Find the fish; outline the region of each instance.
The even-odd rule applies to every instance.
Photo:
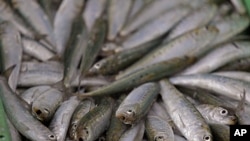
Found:
[[[208,26],[204,27],[200,27],[188,32],[177,38],[176,38],[170,42],[165,44],[163,44],[153,50],[137,61],[132,65],[126,69],[116,77],[116,79],[120,79],[124,77],[129,74],[133,73],[138,70],[150,65],[157,63],[161,61],[165,61],[176,57],[190,56],[197,57],[208,50],[207,45],[209,45],[215,38],[218,33],[219,32],[217,28],[213,26]]]
[[[171,118],[175,124],[187,140],[198,141],[211,141],[213,140],[213,136],[209,127],[205,120],[196,108],[185,98],[183,94],[174,87],[168,80],[169,79],[164,79],[160,81],[161,91],[160,93],[165,106]]]
[[[141,120],[140,122],[135,125],[130,127],[130,128],[126,130],[120,138],[119,141],[141,141],[143,138],[144,133],[145,129],[145,126],[144,121],[146,120]]]
[[[168,123],[168,122],[158,117],[159,116],[148,115],[145,122],[145,128],[147,136],[149,140],[150,141],[174,141],[174,134],[172,128]]]
[[[0,141],[11,141],[11,133],[8,123],[7,115],[5,113],[4,107],[2,101],[2,97],[0,100]]]
[[[73,96],[67,100],[62,103],[55,113],[49,125],[49,129],[54,133],[57,141],[65,141],[66,136],[67,132],[70,122],[70,120],[72,116],[74,111],[78,105],[79,105],[80,101],[77,97]]]
[[[191,57],[185,57],[181,58],[174,58],[167,61],[163,61],[152,65],[134,73],[130,75],[129,76],[119,80],[117,80],[106,86],[104,86],[94,91],[91,91],[87,93],[85,93],[75,94],[77,95],[79,99],[83,99],[87,97],[94,96],[103,96],[108,95],[115,94],[126,91],[131,90],[136,87],[144,83],[156,81],[165,77],[172,75],[177,72],[181,70],[195,60]]]
[[[21,66],[22,53],[23,49],[21,40],[21,36],[19,32],[15,27],[14,25],[7,21],[5,21],[0,23],[0,31],[1,29],[0,38],[0,44],[1,62],[1,66],[2,72],[5,71],[6,71],[12,67],[13,67],[11,73],[8,77],[8,83],[13,91],[15,91],[17,86],[19,74]]]
[[[60,5],[57,11],[56,10],[55,18],[53,24],[53,32],[55,37],[56,49],[57,54],[62,57],[64,54],[65,49],[67,45],[67,42],[70,38],[70,34],[72,30],[75,19],[80,17],[82,16],[78,16],[81,14],[85,1],[83,0],[73,0],[75,1],[67,0],[63,0]],[[80,30],[79,28],[78,30]]]
[[[56,135],[44,125],[32,116],[29,110],[25,108],[23,104],[21,103],[21,99],[14,93],[8,85],[7,80],[2,76],[0,76],[0,96],[2,100],[5,111],[8,117],[11,117],[10,120],[18,131],[24,136],[28,139],[35,141],[55,141],[56,139]]]
[[[60,105],[62,102],[64,97],[64,93],[54,88],[50,88],[45,91],[44,91],[38,96],[33,100],[31,105],[32,113],[36,118],[42,121],[46,121],[50,120],[56,111],[56,110]]]
[[[119,106],[116,112],[115,116],[125,124],[129,124],[131,125],[135,124],[144,117],[145,117],[156,98],[160,90],[160,86],[156,83],[149,82],[141,85],[131,91],[128,95],[122,102]]]
[[[113,99],[110,97],[106,97],[102,99],[101,100],[100,104],[85,115],[80,121],[78,126],[77,126],[75,135],[74,140],[83,141],[93,141],[99,137],[108,127],[110,123],[110,120],[114,103]]]
[[[232,125],[236,124],[237,120],[237,117],[234,115],[230,115],[228,110],[222,107],[206,104],[195,105],[196,108],[202,115],[206,120],[207,122],[212,123],[221,124]]]
[[[208,73],[213,71],[231,62],[236,60],[245,58],[250,57],[250,42],[244,41],[237,41],[235,42],[231,42],[218,47],[210,52],[204,56],[199,60],[191,66],[187,68],[182,72],[179,74],[184,75],[193,74],[204,73]]]
[[[74,112],[71,118],[70,125],[68,131],[70,138],[72,138],[73,139],[75,135],[76,129],[82,117],[88,113],[90,111],[96,106],[93,99],[85,99],[81,101],[79,105],[78,105],[74,111]]]
[[[191,75],[187,75],[177,76],[170,78],[170,82],[175,85],[189,87],[193,87],[200,88],[225,96],[236,100],[240,100],[241,98],[241,94],[245,92],[246,94],[246,102],[249,103],[250,103],[250,96],[248,86],[249,85],[248,83],[243,81],[237,80],[230,78],[221,76],[209,74],[195,74]]]

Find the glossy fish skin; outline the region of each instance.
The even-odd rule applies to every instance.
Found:
[[[230,70],[230,71],[234,70],[237,71],[235,70],[242,71],[246,71],[250,70],[250,57],[248,58],[246,58],[234,61],[229,64],[226,65],[218,69],[218,70],[223,71]]]
[[[177,90],[167,79],[164,79],[160,81],[161,89],[161,95],[166,108],[170,116],[175,124],[181,132],[187,139],[187,140],[198,141],[212,141],[213,139],[210,129],[205,120],[196,108],[184,97],[182,93]]]
[[[132,17],[139,11],[143,8],[143,5],[144,7],[147,3],[151,3],[149,2],[144,1],[146,0],[136,0],[132,1],[132,6],[131,4],[130,10],[128,14],[127,19],[125,23],[126,23],[131,20]]]
[[[172,129],[170,125],[164,120],[157,116],[148,115],[145,122],[145,128],[147,135],[149,139],[149,141],[174,141],[174,134]]]
[[[2,98],[0,98],[0,141],[11,141],[11,132],[7,122],[7,115],[5,114],[4,107],[2,103]]]
[[[69,45],[68,46],[65,51],[64,56],[64,79],[63,81],[65,86],[68,87],[70,86],[72,82],[76,77],[77,72],[79,63],[83,54],[84,49],[87,45],[88,39],[88,33],[84,24],[84,22],[80,16],[77,18],[76,18],[72,26],[72,29],[69,41],[67,45]]]
[[[139,12],[135,13],[137,14],[131,18],[121,31],[120,33],[122,36],[126,36],[130,33],[134,31],[139,28],[141,26],[157,17],[162,13],[170,9],[171,8],[181,4],[185,4],[188,3],[188,0],[177,0],[173,1],[169,0],[156,0],[158,1],[153,1],[148,4],[142,8]]]
[[[23,141],[21,139],[21,135],[20,134],[14,126],[9,120],[8,118],[7,120],[8,126],[10,131],[11,139],[11,141]]]
[[[36,98],[34,100],[31,105],[32,113],[36,118],[42,121],[46,121],[50,120],[56,111],[56,110],[60,105],[62,102],[64,97],[64,93],[54,88],[50,88],[42,93]]]
[[[18,12],[25,21],[25,22],[29,24],[39,36],[45,36],[44,38],[46,42],[46,43],[51,50],[55,50],[55,38],[54,36],[52,24],[51,24],[47,15],[46,14],[37,2],[32,0],[13,0],[12,2],[13,6]]]
[[[106,141],[118,141],[122,135],[128,128],[129,126],[125,124],[117,118],[116,119],[115,112],[119,106],[122,101],[126,98],[126,95],[121,95],[116,102],[114,107],[113,110],[111,118],[109,127],[106,132]]]
[[[218,38],[217,38],[212,42],[211,42],[210,46],[214,46],[220,43],[222,43],[228,40],[234,36],[240,33],[249,26],[250,21],[248,17],[246,16],[242,16],[237,14],[233,14],[217,22],[210,24],[217,27],[219,31]]]
[[[56,137],[54,133],[53,133],[45,126],[33,117],[30,112],[26,109],[20,101],[19,97],[14,93],[13,93],[9,87],[5,78],[1,77],[0,78],[0,90],[1,90],[0,94],[7,116],[10,117],[10,120],[18,131],[24,136],[29,139],[35,141],[55,141]]]
[[[193,75],[189,75],[177,76],[170,78],[170,82],[176,85],[188,87],[193,87],[200,88],[217,93],[218,94],[226,96],[236,100],[240,100],[241,98],[241,96],[245,91],[246,95],[246,102],[249,103],[250,103],[250,94],[249,83],[243,81],[237,80],[230,78],[209,74],[195,74]]]
[[[250,57],[250,42],[244,41],[235,41],[237,42],[228,43],[221,46],[211,51],[207,54],[204,56],[194,64],[189,67],[182,72],[180,73],[183,75],[193,74],[200,73],[208,73],[213,71],[221,67],[226,64],[228,64],[233,61],[236,60],[245,58]]]
[[[207,26],[209,27],[204,27],[198,28],[188,32],[177,38],[168,43],[162,45],[158,47],[151,52],[146,55],[135,63],[126,69],[120,74],[115,78],[119,79],[135,71],[145,67],[161,61],[165,61],[175,57],[183,57],[183,56],[192,54],[193,56],[197,57],[208,50],[209,48],[206,47],[210,42],[214,40],[218,32],[217,28],[213,26]]]
[[[222,76],[231,78],[239,80],[249,82],[250,84],[250,74],[249,72],[241,71],[218,71],[211,74]]]
[[[93,27],[90,32],[88,38],[87,45],[83,47],[83,53],[81,62],[80,66],[80,70],[81,76],[84,76],[93,64],[97,56],[101,49],[102,45],[104,42],[107,30],[107,24],[106,20],[102,17],[98,18],[100,19],[97,19],[93,26]],[[81,80],[81,77],[80,78]]]
[[[119,141],[141,141],[143,137],[145,129],[145,120],[141,120],[140,122],[133,126],[132,126],[124,132],[124,134],[120,137]]]
[[[26,90],[22,93],[21,93],[20,97],[26,102],[27,102],[27,104],[31,105],[36,98],[46,91],[49,91],[47,90],[51,89],[51,87],[46,85],[42,86],[38,86],[32,87]]]
[[[1,31],[0,36],[0,40],[1,66],[2,71],[5,71],[11,67],[14,67],[8,79],[8,83],[13,91],[17,90],[16,89],[19,75],[20,67],[21,67],[22,51],[23,51],[22,46],[21,39],[19,31],[14,27],[14,25],[9,22],[0,22],[0,29]]]
[[[49,127],[53,133],[55,133],[57,141],[65,141],[66,136],[67,132],[70,122],[70,120],[75,109],[78,105],[80,102],[81,101],[76,98],[78,97],[72,96],[67,100],[63,102],[57,110],[52,119],[50,123]]]
[[[115,39],[118,32],[120,31],[124,24],[128,16],[129,11],[131,6],[132,6],[133,0],[126,0],[128,1],[120,0],[110,0],[108,10],[108,15],[109,27],[108,34],[107,36],[108,40],[113,40]]]
[[[147,114],[156,98],[160,90],[158,83],[154,83],[150,82],[151,83],[146,83],[142,85],[139,86],[129,93],[127,97],[125,98],[116,111],[116,117],[121,120],[124,124],[128,124],[133,125],[137,123],[140,120]]]
[[[104,11],[105,11],[106,6],[107,8],[107,3],[110,1],[106,0],[89,0],[91,1],[87,1],[86,4],[85,8],[82,14],[82,16],[84,20],[88,31],[92,31],[91,30],[96,20],[102,16]]]
[[[130,90],[144,83],[149,82],[156,81],[163,78],[164,77],[172,75],[181,70],[194,61],[192,60],[194,59],[185,57],[183,58],[175,58],[168,60],[170,61],[165,61],[154,64],[132,74],[124,78],[117,80],[113,82],[109,85],[102,87],[94,91],[93,91],[86,93],[80,94],[77,96],[81,99],[91,96],[102,96],[114,94],[125,91]]]
[[[211,123],[224,124],[228,125],[232,125],[236,124],[237,120],[236,116],[232,115],[229,114],[228,110],[222,107],[206,104],[200,104],[202,105],[197,105],[196,107],[197,109],[202,115],[206,120],[207,122]]]
[[[28,54],[33,57],[37,59],[42,61],[46,61],[50,59],[56,55],[49,50],[43,45],[39,43],[34,40],[24,37],[22,37],[22,39],[23,49],[24,53]]]
[[[75,140],[84,141],[93,141],[99,137],[106,129],[109,125],[112,112],[113,104],[114,103],[113,99],[109,97],[106,97],[101,100],[100,104],[89,112],[80,120],[79,124],[76,129]]]
[[[185,6],[179,6],[172,8],[165,12],[160,15],[152,21],[151,21],[147,23],[134,33],[129,36],[122,42],[122,47],[125,48],[132,48],[142,44],[150,41],[154,39],[158,38],[163,35],[168,31],[184,17],[189,13],[190,9],[189,7]]]
[[[76,131],[75,131],[82,117],[85,115],[91,110],[95,107],[95,103],[94,103],[93,99],[84,99],[84,101],[83,99],[79,105],[78,105],[74,111],[74,112],[71,118],[70,125],[68,130],[70,138],[72,138],[73,139],[75,135],[74,135]]]
[[[229,136],[230,138],[230,130],[229,126],[221,124],[209,124],[210,127],[213,135],[214,136],[214,140],[217,141],[230,141]]]
[[[63,0],[61,3],[59,8],[56,13],[53,25],[54,25],[54,30],[56,45],[56,49],[59,56],[62,56],[67,45],[67,41],[70,39],[70,35],[72,28],[74,20],[76,19],[79,14],[81,14],[82,9],[85,2],[84,0],[73,0],[75,1],[69,0]]]
[[[140,58],[146,53],[147,53],[159,44],[160,40],[156,40],[149,43],[147,43],[137,47],[125,50],[122,50],[122,51],[103,59],[97,62],[89,69],[89,73],[92,74],[101,74],[106,75],[118,73],[121,70],[127,67],[135,61]]]
[[[169,34],[165,40],[162,42],[166,42],[165,43],[170,40],[175,38],[175,37],[179,36],[184,33],[194,29],[198,27],[201,27],[207,25],[212,19],[215,15],[218,9],[216,5],[212,4],[204,4],[199,8],[195,10],[194,10],[190,13],[179,23],[171,30]]]

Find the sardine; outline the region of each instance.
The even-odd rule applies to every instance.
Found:
[[[74,111],[74,112],[71,118],[70,125],[68,130],[70,138],[74,139],[75,135],[76,129],[81,119],[85,115],[91,110],[95,107],[95,103],[94,103],[93,99],[84,99],[84,101],[83,99],[79,105],[78,105]]]
[[[213,139],[210,129],[208,125],[205,120],[196,108],[184,97],[182,93],[177,90],[167,79],[164,79],[160,81],[161,89],[161,95],[166,108],[170,116],[175,124],[181,132],[187,139],[187,140],[198,141],[212,141]]]
[[[80,94],[78,96],[80,99],[91,96],[101,96],[114,94],[125,91],[130,90],[144,83],[149,82],[156,81],[165,77],[172,75],[181,70],[186,66],[192,62],[194,62],[192,58],[183,57],[185,58],[175,58],[171,59],[168,61],[163,61],[144,68],[124,78],[117,80],[106,86],[102,87],[101,88],[91,92]]]
[[[240,100],[241,98],[241,94],[246,93],[246,102],[249,103],[250,103],[250,94],[249,83],[243,81],[237,80],[231,78],[220,76],[209,74],[196,74],[192,75],[189,75],[177,76],[170,78],[170,82],[174,84],[174,85],[178,85],[180,86],[201,88],[216,93],[236,100]]]
[[[122,47],[125,48],[132,48],[142,44],[145,43],[152,41],[154,39],[158,38],[163,35],[168,31],[184,17],[189,13],[190,9],[189,7],[183,6],[179,6],[172,8],[165,12],[160,15],[152,21],[149,22],[143,26],[138,30],[134,33],[129,36],[122,42]]]
[[[14,67],[8,79],[8,83],[13,91],[15,91],[16,90],[19,74],[20,69],[21,65],[22,53],[23,49],[20,35],[19,31],[9,22],[4,22],[0,23],[0,31],[1,29],[0,36],[0,40],[1,66],[2,71],[5,71],[11,67]]]
[[[137,123],[140,120],[147,114],[156,98],[160,90],[158,83],[154,83],[150,82],[151,83],[146,83],[142,85],[139,86],[129,93],[127,97],[125,98],[116,111],[116,117],[121,120],[124,124],[128,124],[132,125]]]
[[[67,100],[63,102],[57,110],[52,119],[49,125],[49,127],[54,134],[55,132],[55,136],[57,140],[58,141],[64,141],[66,137],[67,132],[70,122],[70,120],[74,111],[80,102],[77,98],[78,97],[72,96]]]
[[[119,141],[141,141],[143,138],[144,133],[145,129],[145,126],[144,121],[146,120],[140,120],[140,122],[135,125],[130,127],[130,128],[126,130],[120,138]]]
[[[207,26],[209,27],[204,27],[198,28],[186,33],[179,37],[166,44],[164,44],[158,47],[151,52],[146,55],[135,63],[126,69],[120,74],[115,78],[119,79],[138,70],[161,61],[165,61],[175,57],[180,57],[191,54],[195,57],[197,57],[201,54],[208,50],[207,45],[214,40],[216,36],[218,33],[218,29],[213,26]]]
[[[89,112],[80,120],[79,124],[76,129],[75,140],[82,141],[93,141],[96,139],[106,130],[110,123],[111,114],[112,114],[113,103],[114,103],[113,99],[109,97],[106,97],[101,100],[100,104]]]
[[[54,31],[56,46],[56,50],[59,56],[63,56],[64,52],[65,49],[67,45],[67,41],[70,39],[70,35],[72,28],[73,23],[77,16],[81,14],[82,9],[85,2],[84,0],[73,0],[75,1],[69,0],[63,0],[57,12],[56,13],[54,21],[54,28],[53,33]]]
[[[250,57],[250,42],[244,41],[239,41],[237,42],[230,43],[220,46],[220,47],[213,50],[207,54],[199,60],[194,64],[189,67],[182,72],[180,74],[184,75],[202,73],[208,73],[213,71],[224,65],[236,60],[244,58]]]
[[[206,120],[207,122],[212,123],[221,124],[232,125],[236,124],[237,120],[236,116],[232,115],[229,114],[228,110],[222,107],[206,104],[200,104],[202,105],[197,105],[195,106],[197,109],[202,115]]]
[[[29,139],[35,141],[55,141],[56,137],[54,133],[32,116],[30,112],[24,106],[20,101],[20,98],[14,93],[12,91],[8,85],[6,79],[2,77],[0,77],[0,90],[1,90],[0,94],[6,113],[10,120],[18,131],[24,136]]]

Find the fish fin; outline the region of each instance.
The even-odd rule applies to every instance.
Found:
[[[235,113],[236,115],[240,113],[240,112],[244,112],[245,110],[245,106],[246,96],[246,92],[244,88],[242,95],[241,93],[240,97],[241,95],[241,99],[238,104],[236,108],[235,109]]]
[[[5,75],[5,78],[9,78],[13,71],[16,67],[16,64],[15,64],[11,66],[4,71],[3,72],[4,77]]]

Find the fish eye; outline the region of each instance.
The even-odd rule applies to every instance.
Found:
[[[130,109],[125,112],[129,115],[134,115],[134,112]]]
[[[211,139],[211,137],[207,135],[206,134],[203,138],[204,141],[210,141]]]
[[[47,136],[51,139],[55,139],[55,137],[56,136],[52,135]]]
[[[221,115],[227,115],[228,113],[229,112],[225,109],[221,109],[220,112]]]
[[[101,67],[100,63],[96,63],[94,66],[95,69],[100,69],[100,65]]]

